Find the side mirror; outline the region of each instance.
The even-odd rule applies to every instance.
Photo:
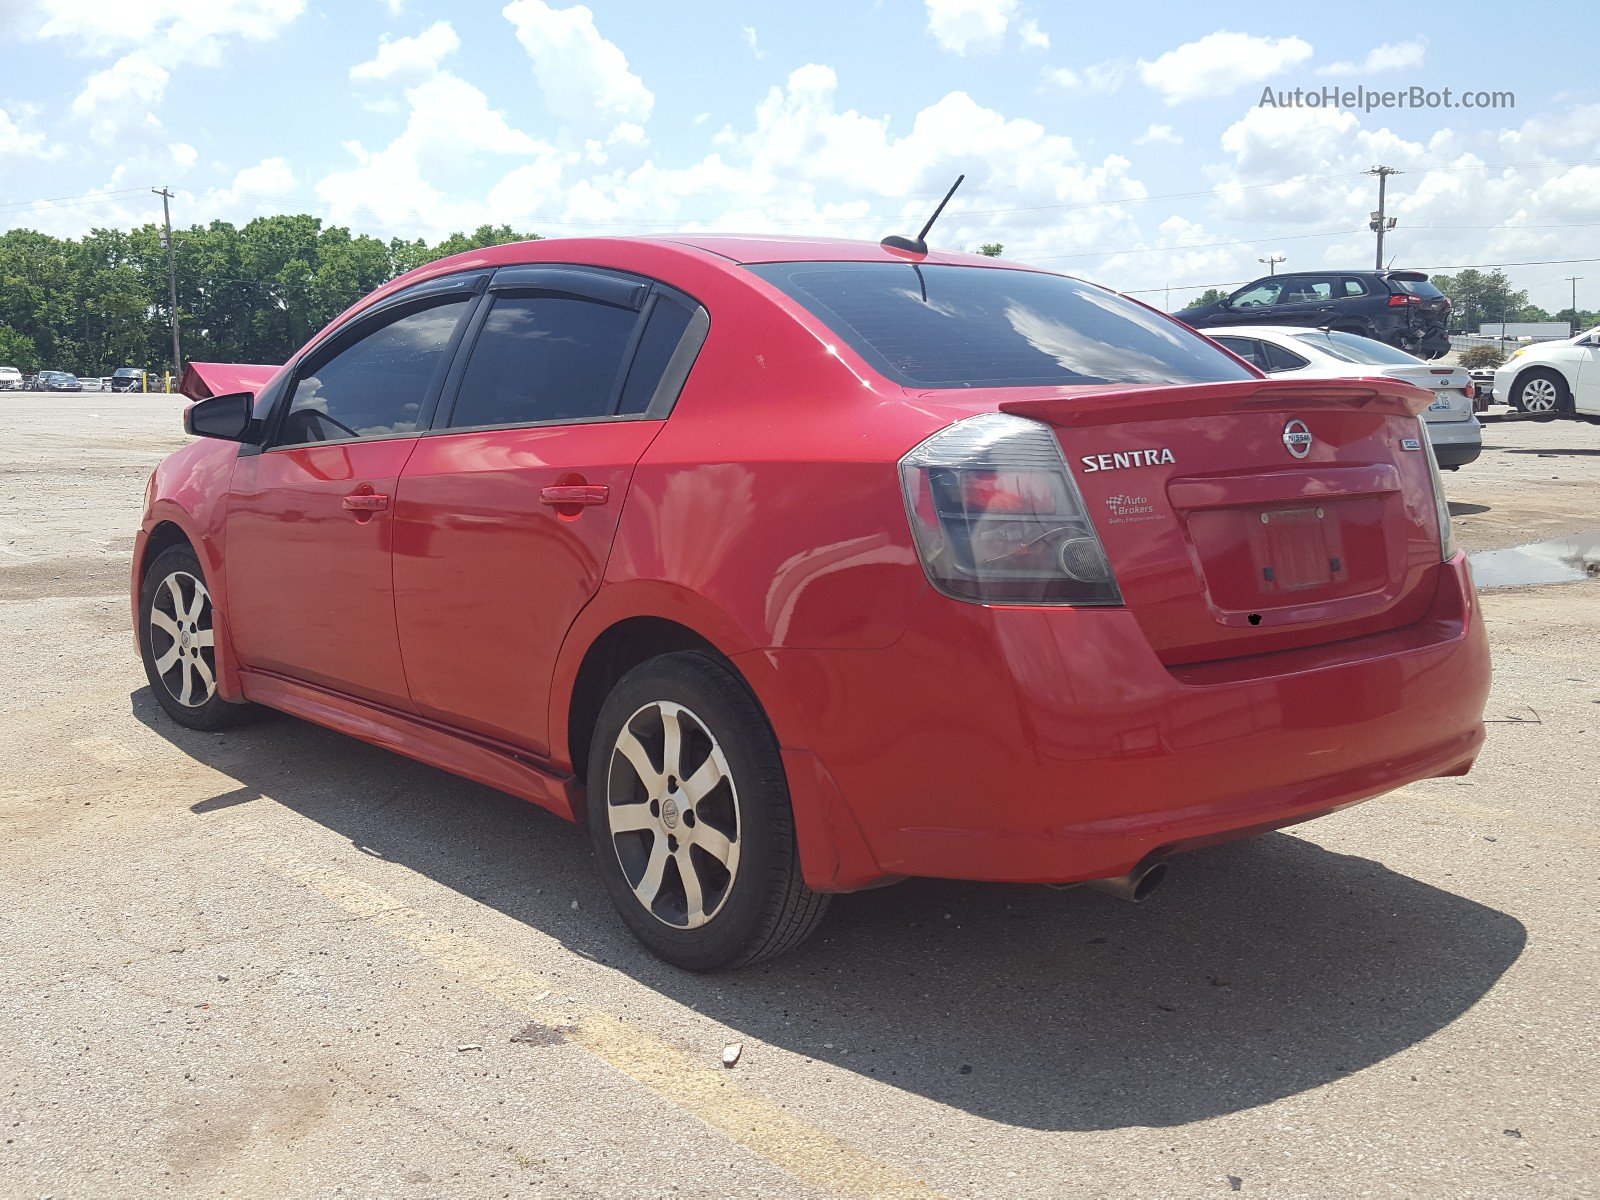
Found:
[[[185,412],[184,423],[185,431],[193,435],[237,442],[251,441],[258,423],[252,417],[254,394],[249,392],[237,392],[209,398],[195,403]]]

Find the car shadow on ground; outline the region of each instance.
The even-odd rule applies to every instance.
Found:
[[[624,932],[594,875],[585,833],[530,805],[295,719],[275,718],[217,736],[175,727],[145,688],[131,697],[134,715],[177,748],[240,784],[192,806],[198,820],[235,805],[276,803],[338,834],[362,852],[397,863],[555,938],[573,950],[753,1038],[995,1121],[1036,1129],[1079,1130],[1178,1125],[1257,1106],[1346,1077],[1419,1043],[1471,1009],[1519,956],[1527,931],[1511,916],[1400,874],[1371,859],[1339,854],[1282,833],[1184,856],[1151,902],[1137,907],[1086,890],[919,881],[838,898],[818,934],[797,952],[770,963],[706,978],[655,961]]]
[[[1503,451],[1509,454],[1538,456],[1539,457],[1593,457],[1600,456],[1600,449],[1592,448],[1510,448]]]
[[[1491,506],[1483,504],[1455,501],[1448,501],[1448,508],[1451,516],[1477,515],[1491,510]]]

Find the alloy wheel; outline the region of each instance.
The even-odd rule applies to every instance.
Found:
[[[1536,377],[1524,383],[1521,393],[1522,408],[1530,412],[1550,412],[1556,409],[1559,397],[1555,383],[1550,378]]]
[[[187,708],[201,708],[216,694],[215,644],[211,598],[203,582],[194,575],[183,571],[175,571],[165,577],[153,596],[148,620],[151,658],[155,672],[172,697]]]
[[[741,828],[738,792],[723,749],[703,720],[685,706],[658,700],[640,708],[624,723],[612,748],[604,798],[609,836],[626,881],[640,905],[661,922],[677,929],[695,929],[716,917],[732,891],[739,865]]]

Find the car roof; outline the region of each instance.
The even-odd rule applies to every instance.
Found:
[[[923,257],[887,249],[878,242],[854,239],[758,234],[681,234],[669,236],[629,239],[647,243],[669,242],[703,251],[741,265],[802,261],[907,262],[984,266],[1018,269],[1035,269],[981,255],[934,249]]]
[[[1231,336],[1278,338],[1286,338],[1290,336],[1324,331],[1316,327],[1301,326],[1247,325],[1228,325],[1199,331],[1210,337],[1215,338]]]

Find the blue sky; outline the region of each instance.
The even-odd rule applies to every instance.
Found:
[[[1450,7],[1053,5],[1015,0],[884,0],[866,7],[823,0],[804,5],[591,3],[536,0],[454,5],[421,0],[0,0],[0,36],[11,51],[0,84],[0,224],[74,235],[96,225],[133,225],[160,214],[151,186],[175,188],[174,221],[244,220],[263,212],[308,211],[361,232],[431,238],[488,220],[551,235],[708,228],[865,236],[912,230],[957,172],[969,177],[933,240],[959,249],[999,240],[1009,256],[1069,271],[1178,305],[1198,285],[1246,280],[1262,272],[1258,258],[1281,252],[1290,268],[1371,264],[1375,181],[1360,173],[1377,161],[1406,171],[1390,183],[1395,263],[1424,266],[1600,258],[1600,97],[1588,35],[1554,36],[1551,22],[1506,20],[1504,7],[1466,3]],[[1260,106],[1262,89],[1408,89],[1514,92],[1515,107],[1357,110]],[[1573,274],[1584,306],[1600,303],[1600,261],[1507,268],[1547,308],[1565,307]]]

